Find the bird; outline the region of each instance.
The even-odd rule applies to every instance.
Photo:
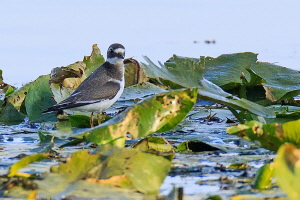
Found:
[[[114,43],[109,46],[107,53],[107,58],[105,63],[99,67],[79,85],[73,93],[68,97],[62,101],[55,105],[42,112],[47,113],[55,111],[66,110],[66,109],[76,111],[87,112],[91,112],[90,121],[92,128],[93,124],[93,116],[94,112],[99,114],[103,112],[114,104],[119,98],[123,92],[125,83],[124,76],[124,66],[125,48],[122,44]],[[98,119],[98,123],[100,123],[99,118]]]

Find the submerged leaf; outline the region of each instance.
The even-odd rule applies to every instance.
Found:
[[[152,137],[145,138],[136,143],[132,145],[132,148],[135,148],[141,151],[151,153],[157,155],[162,156],[170,160],[171,160],[174,158],[175,154],[174,148],[168,142],[168,141],[161,137],[157,137],[151,136]]]
[[[19,161],[14,164],[10,167],[9,173],[8,175],[9,177],[14,176],[16,175],[18,170],[25,167],[29,164],[34,162],[38,162],[47,158],[48,156],[48,154],[40,153],[36,154],[34,154],[27,156],[23,158]]]
[[[183,142],[178,145],[176,149],[176,152],[186,152],[184,153],[193,152],[197,152],[210,151],[214,151],[221,150],[217,148],[205,143],[201,141],[193,140],[189,140],[184,142]]]

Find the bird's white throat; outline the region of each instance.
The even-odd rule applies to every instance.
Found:
[[[119,64],[117,65],[121,64],[123,65],[123,63],[124,59],[119,58],[115,57],[113,58],[107,58],[107,60],[106,61],[112,64]]]

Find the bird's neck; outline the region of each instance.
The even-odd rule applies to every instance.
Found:
[[[123,65],[123,63],[124,59],[113,57],[115,58],[107,58],[106,62],[109,62],[110,64],[117,65]]]

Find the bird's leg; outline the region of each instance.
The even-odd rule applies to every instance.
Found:
[[[93,127],[94,127],[94,121],[93,117],[93,113],[92,111],[90,118],[90,126]]]
[[[100,119],[101,115],[102,114],[98,113],[97,114],[98,125],[102,124],[101,123],[101,117]]]

